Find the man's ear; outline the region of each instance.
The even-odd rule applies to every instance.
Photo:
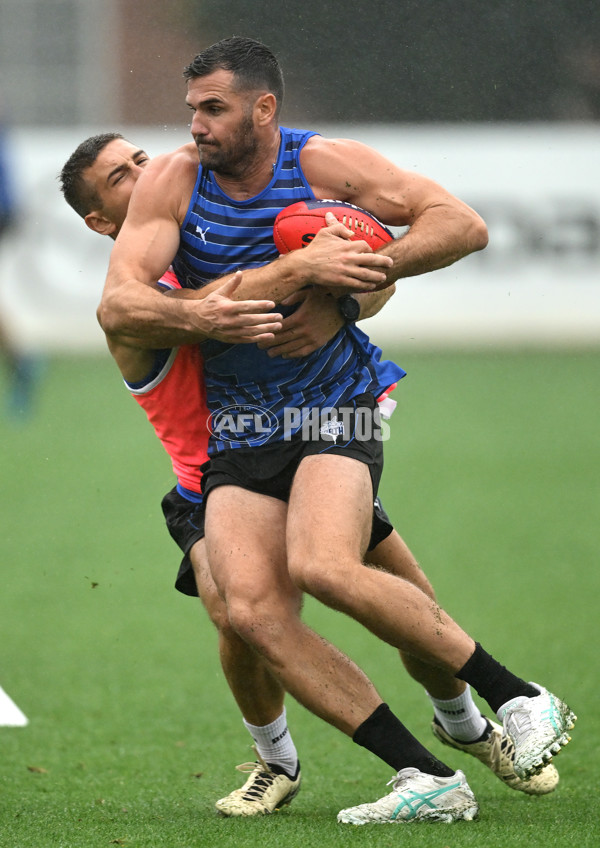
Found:
[[[116,225],[97,212],[92,212],[85,216],[84,220],[87,226],[93,231],[103,235],[113,236],[116,230]]]
[[[277,98],[271,93],[266,93],[259,96],[255,102],[254,107],[256,119],[259,125],[264,126],[269,124],[274,120],[277,113]]]

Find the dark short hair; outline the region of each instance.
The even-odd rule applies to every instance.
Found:
[[[90,137],[81,143],[66,162],[59,176],[60,188],[68,204],[83,218],[90,212],[100,206],[101,200],[90,184],[86,182],[83,175],[85,171],[95,163],[102,150],[112,141],[125,138],[119,133],[115,132],[109,132]]]
[[[191,63],[184,68],[183,76],[187,81],[203,77],[221,69],[231,71],[234,75],[235,84],[238,89],[245,91],[265,89],[275,95],[279,111],[283,102],[284,90],[283,74],[277,59],[270,49],[260,42],[249,38],[235,36],[220,41],[210,46],[197,55]]]

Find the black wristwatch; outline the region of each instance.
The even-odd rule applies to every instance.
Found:
[[[339,311],[346,324],[353,323],[358,320],[360,313],[360,303],[352,294],[346,294],[338,298],[337,301]]]

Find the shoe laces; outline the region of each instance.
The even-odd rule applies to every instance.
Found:
[[[391,785],[394,791],[399,791],[402,785],[406,783],[410,777],[420,773],[418,770],[412,767],[408,767],[403,769],[402,769],[387,782],[387,786]]]
[[[531,710],[528,708],[527,699],[525,699],[519,704],[517,704],[508,717],[508,723],[512,725],[513,731],[516,731],[520,735],[530,732],[534,726]]]
[[[272,785],[278,775],[271,770],[259,753],[256,746],[252,746],[257,758],[256,762],[247,762],[236,766],[236,770],[245,773],[256,773],[252,784],[246,791],[242,797],[246,800],[261,800],[266,790]]]

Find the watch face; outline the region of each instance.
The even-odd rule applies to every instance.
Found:
[[[350,295],[344,295],[339,299],[338,303],[341,315],[348,322],[353,322],[358,319],[360,312],[360,305],[357,299]]]

